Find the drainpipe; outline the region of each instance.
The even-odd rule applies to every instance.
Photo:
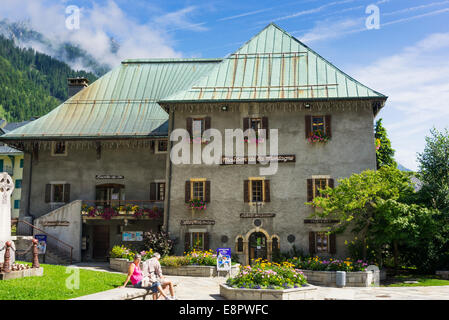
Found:
[[[32,178],[32,174],[33,156],[33,152],[31,152],[30,155],[30,163],[29,176],[28,187],[27,204],[26,216],[31,216],[30,211],[30,206],[31,192]]]
[[[169,233],[169,222],[170,206],[171,190],[172,170],[172,163],[170,158],[170,154],[173,144],[173,143],[170,139],[170,134],[174,127],[174,110],[170,110],[171,116],[171,123],[169,127],[168,137],[169,141],[168,140],[169,144],[170,147],[167,153],[169,164],[168,181],[168,185],[167,192],[168,190],[167,199],[167,207],[165,208],[166,216],[166,221],[165,232]]]

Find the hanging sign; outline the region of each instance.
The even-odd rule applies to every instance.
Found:
[[[231,248],[218,248],[217,251],[217,271],[230,271],[231,269]]]
[[[38,240],[37,248],[38,250],[38,254],[44,254],[46,253],[47,239],[47,235],[35,235],[34,238]]]

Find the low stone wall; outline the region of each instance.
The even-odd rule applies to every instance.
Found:
[[[239,263],[231,267],[230,273],[226,271],[217,271],[217,268],[214,266],[200,266],[190,265],[178,267],[169,267],[163,266],[162,271],[164,275],[184,276],[205,277],[217,277],[236,276],[239,271]]]
[[[7,280],[20,278],[36,276],[43,276],[43,268],[41,267],[39,268],[33,268],[22,270],[16,271],[12,271],[8,273],[5,273],[1,272],[0,275],[0,280]]]
[[[230,287],[225,284],[220,284],[220,295],[228,300],[305,300],[305,299],[309,300],[315,297],[317,288],[309,284],[302,287],[289,289],[280,290],[270,289],[252,289],[234,288]]]
[[[225,271],[217,271],[215,266],[201,266],[187,265],[189,266],[174,267],[170,267],[162,266],[162,271],[163,275],[182,276],[209,277],[225,277],[229,275],[229,273]],[[120,272],[127,273],[129,266],[131,262],[125,259],[115,258],[110,258],[110,268]],[[240,264],[232,265],[230,276],[234,276],[238,274]]]
[[[374,282],[375,278],[379,279],[380,275],[379,271],[362,271],[358,272],[346,272],[346,287],[370,287],[373,282]],[[321,271],[301,270],[307,278],[307,282],[311,284],[321,286],[336,287],[336,271]]]
[[[152,291],[145,289],[141,289],[129,287],[124,288],[117,288],[80,297],[71,299],[69,300],[153,300],[153,295]]]

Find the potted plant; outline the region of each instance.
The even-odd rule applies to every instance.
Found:
[[[190,200],[189,204],[189,208],[196,210],[205,210],[207,208],[206,203],[205,201],[198,199],[192,199],[194,200]]]
[[[322,142],[324,143],[328,141],[329,139],[329,138],[324,132],[320,130],[316,130],[311,133],[307,140],[308,140],[309,143]]]

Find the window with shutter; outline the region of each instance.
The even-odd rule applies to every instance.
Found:
[[[184,242],[184,249],[185,253],[189,252],[191,249],[191,234],[188,232],[185,233]]]
[[[325,253],[329,252],[329,237],[326,232],[315,232],[316,238],[316,252],[319,253]]]
[[[243,191],[244,198],[244,202],[247,203],[249,202],[249,185],[250,181],[248,180],[244,180],[244,193]]]
[[[186,203],[190,201],[191,199],[191,181],[186,181],[185,184],[185,201]]]

